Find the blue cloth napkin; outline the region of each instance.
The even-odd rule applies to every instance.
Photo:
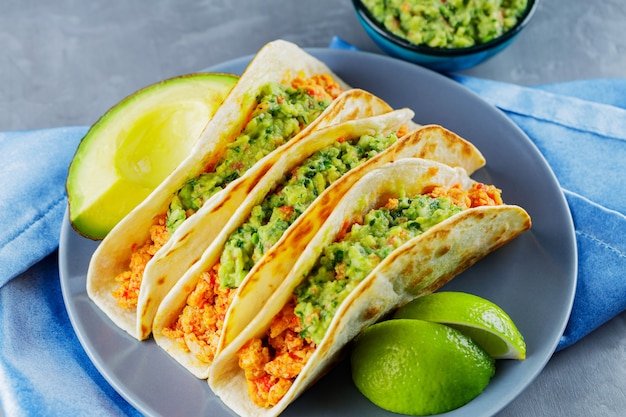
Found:
[[[530,88],[458,75],[450,76],[500,109],[526,132],[547,159],[558,179],[568,202],[574,221],[579,258],[577,287],[571,316],[557,349],[560,350],[573,344],[607,321],[626,309],[626,239],[626,188],[620,175],[626,156],[626,79],[605,79],[578,81]]]
[[[87,130],[84,126],[42,130],[0,133],[0,218],[3,226],[0,232],[0,413],[8,416],[57,415],[121,416],[138,414],[100,375],[86,355],[73,331],[63,303],[59,280],[56,248],[66,203],[64,184],[68,166],[80,140]],[[574,218],[579,255],[579,277],[572,315],[557,349],[566,348],[626,309],[626,240],[626,189],[616,174],[626,158],[626,79],[576,81],[530,88],[459,75],[450,76],[499,108],[528,134],[548,160],[560,181]],[[352,48],[349,44],[333,43],[332,47]]]
[[[2,224],[0,235],[0,414],[8,417],[45,416],[115,416],[140,415],[109,385],[92,364],[75,335],[64,306],[59,279],[56,249],[59,243],[60,227],[67,204],[64,186],[68,167],[80,140],[88,130],[85,126],[41,130],[0,133],[0,217]]]

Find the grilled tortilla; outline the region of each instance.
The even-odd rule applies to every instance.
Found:
[[[433,125],[422,127],[398,138],[398,132],[404,131],[413,114],[409,109],[401,109],[379,116],[350,121],[315,131],[279,155],[257,186],[206,250],[199,262],[193,265],[164,299],[156,315],[153,327],[154,338],[159,345],[197,377],[206,379],[214,356],[256,313],[272,293],[315,231],[309,228],[306,235],[301,234],[278,254],[275,250],[283,236],[308,217],[327,217],[334,206],[334,201],[351,187],[364,174],[391,161],[408,156],[418,156],[432,158],[454,166],[460,166],[473,172],[484,164],[484,159],[478,150],[466,141],[440,126]],[[223,321],[241,284],[249,279],[256,280],[257,276],[249,272],[267,256],[284,270],[267,277],[255,287],[255,293],[226,325]],[[205,218],[202,229],[210,232],[210,218]],[[166,254],[155,263],[169,263]],[[228,339],[222,339],[222,329],[227,329]],[[194,235],[201,240],[202,231],[196,230]]]
[[[208,380],[211,387],[226,405],[242,416],[274,416],[279,414],[336,362],[343,347],[364,328],[376,322],[393,310],[415,298],[434,291],[489,253],[518,236],[531,226],[531,219],[521,207],[504,204],[496,187],[473,182],[462,168],[451,168],[437,162],[413,158],[405,158],[385,165],[365,175],[342,196],[337,197],[335,210],[326,218],[306,217],[297,230],[292,228],[293,235],[306,234],[311,227],[317,231],[288,273],[257,315],[220,352],[213,362]],[[269,260],[258,264],[254,271],[256,278],[242,284],[226,319],[228,323],[233,323],[238,310],[255,301],[257,288],[273,275],[283,273],[280,265]],[[288,252],[289,239],[283,239],[276,248],[276,253]]]
[[[152,319],[163,296],[174,283],[169,279],[177,275],[171,273],[161,282],[162,275],[156,278],[160,286],[142,286],[144,268],[164,244],[170,241],[173,246],[183,233],[180,229],[192,214],[209,202],[213,202],[231,182],[241,181],[248,169],[265,156],[291,140],[296,141],[304,137],[313,130],[338,121],[389,110],[388,105],[379,100],[373,99],[366,103],[344,92],[350,88],[324,64],[288,41],[276,41],[268,44],[258,52],[205,129],[188,157],[138,206],[116,226],[100,244],[90,262],[87,278],[87,291],[89,296],[111,319],[114,323],[139,340],[145,339],[151,332]],[[222,203],[225,207],[216,218],[215,229],[219,229],[238,205],[237,198],[243,198],[240,192]],[[199,258],[204,248],[186,248],[184,267],[192,260]],[[271,124],[272,132],[268,132],[263,125],[268,119],[279,120]],[[232,152],[239,152],[244,157],[238,158]],[[221,163],[230,159],[237,163]],[[254,137],[254,132],[264,132]]]
[[[184,223],[180,227],[146,266],[143,276],[142,287],[139,296],[139,314],[143,323],[150,323],[159,305],[152,305],[152,297],[161,300],[172,287],[161,283],[174,283],[199,259],[203,252],[214,240],[233,216],[237,209],[254,198],[249,196],[254,192],[257,196],[262,186],[258,185],[264,177],[284,154],[293,154],[296,144],[305,140],[303,136],[286,144],[254,165],[241,179],[232,183],[222,192],[216,195],[197,212],[194,216]],[[317,129],[341,123],[347,120],[359,119],[388,113],[393,110],[388,104],[370,93],[357,89],[347,91],[337,98],[325,120],[321,121]],[[264,179],[262,184],[271,184],[272,178]]]

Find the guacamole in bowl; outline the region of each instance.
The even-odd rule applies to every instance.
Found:
[[[453,71],[466,69],[476,65],[495,55],[509,45],[527,24],[534,13],[537,4],[537,0],[352,0],[360,22],[368,34],[382,50],[390,55],[441,71]]]

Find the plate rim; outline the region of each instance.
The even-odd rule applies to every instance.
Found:
[[[407,67],[407,71],[411,71],[429,77],[434,77],[444,83],[448,83],[455,88],[459,88],[473,99],[494,110],[501,116],[501,122],[508,122],[508,128],[516,131],[519,136],[524,138],[526,146],[530,147],[536,155],[540,158],[560,190],[560,199],[566,210],[568,218],[564,219],[570,226],[567,231],[569,247],[566,251],[572,258],[568,266],[571,270],[569,274],[568,301],[567,312],[560,322],[560,327],[554,330],[562,334],[566,327],[572,310],[577,280],[578,260],[578,254],[573,219],[565,195],[560,187],[558,179],[543,155],[525,132],[499,109],[486,101],[477,94],[451,79],[443,75],[422,67],[383,55],[370,52],[324,48],[302,48],[306,51],[325,62],[324,57],[333,56],[340,57],[359,56],[383,62],[392,61],[394,66]],[[69,258],[68,243],[74,232],[69,222],[67,207],[61,229],[59,249],[59,273],[64,304],[74,331],[82,347],[98,371],[113,388],[119,394],[134,407],[142,413],[148,415],[160,415],[152,406],[139,398],[131,392],[127,392],[125,385],[117,376],[111,373],[106,364],[102,362],[93,344],[82,330],[82,324],[75,313],[74,296],[67,275]],[[494,415],[515,400],[535,379],[542,372],[550,358],[558,346],[559,338],[555,338],[549,345],[544,347],[544,356],[524,383],[507,398],[503,398],[484,415]],[[251,60],[254,54],[249,54],[208,67],[198,72],[214,71],[219,72],[228,72],[221,69],[244,65]],[[445,415],[467,407],[464,406]]]

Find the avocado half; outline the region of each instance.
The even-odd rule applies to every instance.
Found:
[[[216,73],[195,73],[164,80],[144,88],[127,97],[109,110],[92,126],[80,143],[69,168],[66,184],[69,206],[69,219],[72,226],[81,235],[95,240],[103,239],[118,222],[149,195],[179,164],[190,153],[195,142],[238,79],[235,75]]]

